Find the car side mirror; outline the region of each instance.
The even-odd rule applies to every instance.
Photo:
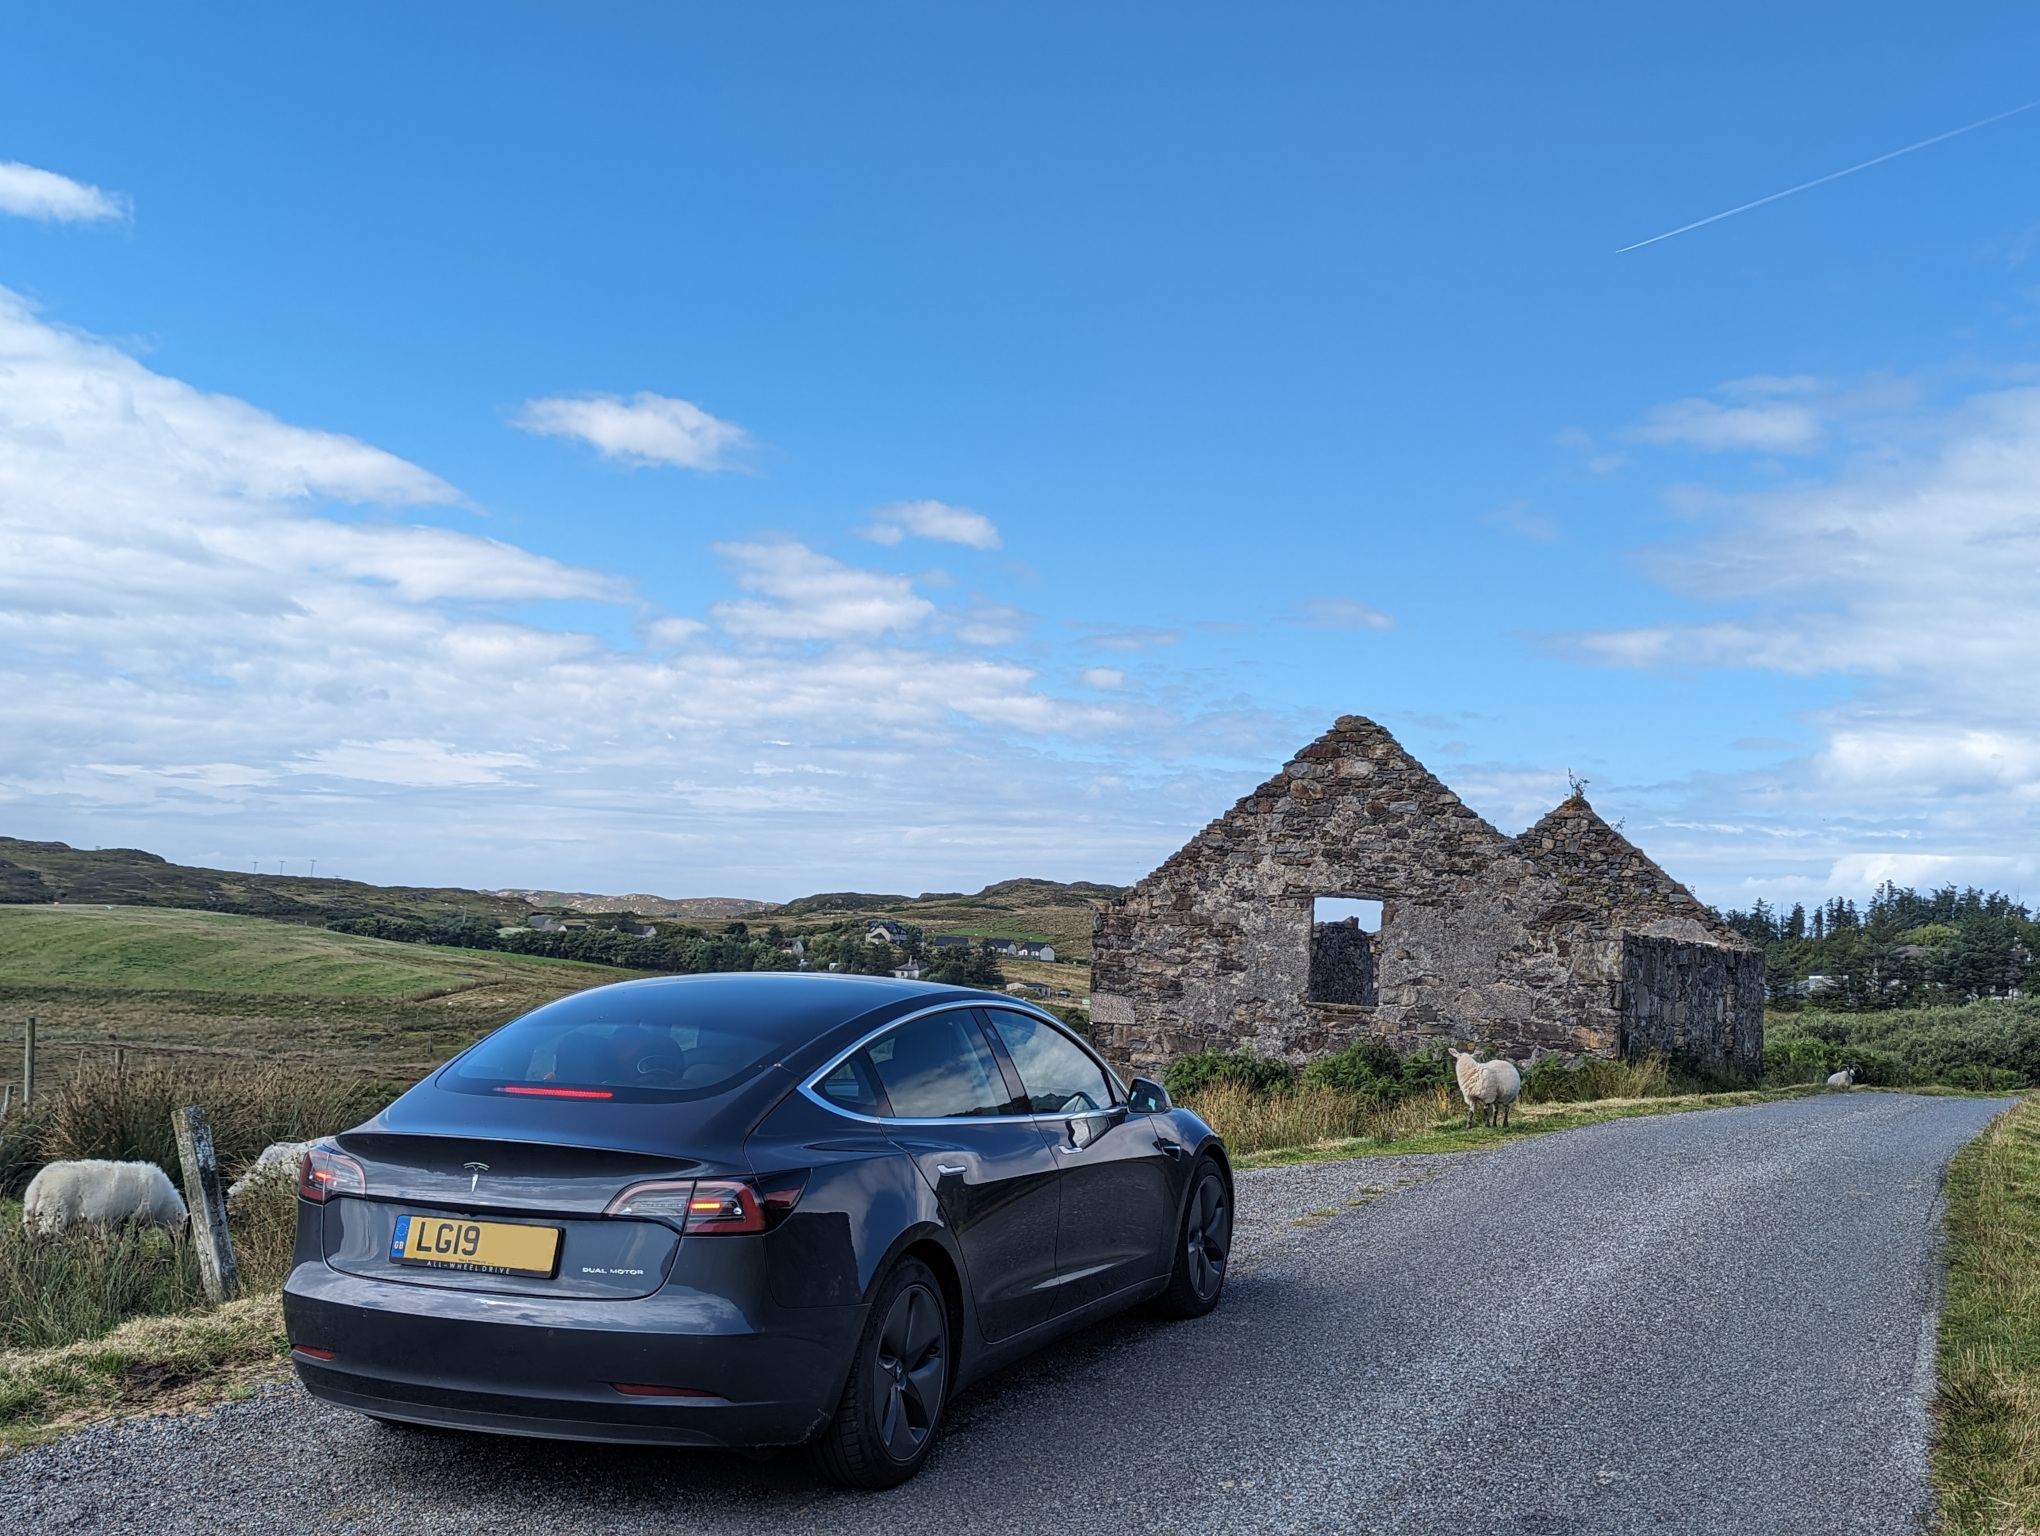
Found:
[[[1107,1132],[1125,1122],[1128,1111],[1119,1105],[1105,1110],[1087,1112],[1070,1118],[1067,1123],[1067,1132],[1073,1149],[1080,1149],[1094,1143]]]
[[[1167,1091],[1161,1083],[1147,1078],[1135,1078],[1129,1086],[1128,1095],[1128,1107],[1132,1113],[1141,1114],[1169,1111],[1173,1106]]]

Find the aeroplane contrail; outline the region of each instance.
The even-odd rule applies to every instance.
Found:
[[[2040,99],[2009,110],[1815,179],[1618,249],[1617,254],[1622,254],[1690,231],[1846,176],[2003,120],[2040,106]]]

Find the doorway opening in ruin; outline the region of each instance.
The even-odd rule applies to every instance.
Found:
[[[1308,1001],[1370,1008],[1377,1005],[1378,944],[1385,909],[1381,900],[1340,896],[1321,896],[1314,899],[1311,930]]]

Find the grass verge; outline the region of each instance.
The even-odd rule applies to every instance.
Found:
[[[48,1349],[0,1352],[0,1454],[39,1444],[93,1423],[115,1418],[191,1410],[250,1396],[259,1385],[284,1379],[289,1369],[279,1294],[242,1299],[203,1313],[136,1319],[97,1339]]]
[[[1939,1389],[1934,1412],[1933,1473],[1947,1536],[2019,1536],[2040,1531],[2040,1099],[2029,1098],[2003,1115],[1952,1161],[1947,1177],[1947,1280],[1939,1331]]]
[[[1776,1102],[1827,1091],[1819,1087],[1797,1086],[1775,1089],[1515,1106],[1508,1128],[1465,1127],[1463,1111],[1442,1115],[1436,1102],[1412,1100],[1385,1112],[1360,1135],[1300,1139],[1289,1145],[1260,1144],[1233,1157],[1237,1168],[1269,1167],[1332,1159],[1483,1150],[1520,1138],[1609,1120]],[[1227,1137],[1228,1146],[1239,1145],[1221,1121],[1234,1118],[1233,1106],[1217,1102],[1209,1091],[1185,1102]]]

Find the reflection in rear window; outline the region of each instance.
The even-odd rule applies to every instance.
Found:
[[[666,1010],[633,1010],[625,999],[603,1000],[609,1005],[592,1018],[587,1010],[554,1004],[506,1026],[459,1060],[450,1075],[458,1086],[545,1096],[633,1100],[704,1096],[744,1078],[777,1059],[788,1044],[769,1024],[675,1023],[649,1014]]]

